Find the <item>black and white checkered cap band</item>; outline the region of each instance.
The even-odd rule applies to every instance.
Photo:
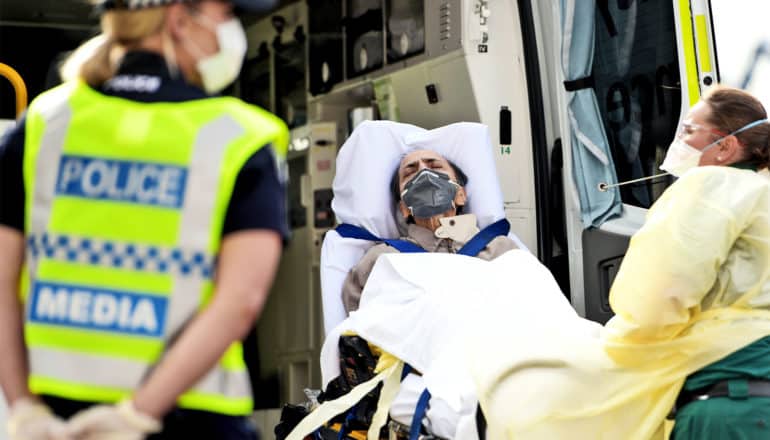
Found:
[[[97,7],[97,12],[101,12],[109,10],[120,9],[134,10],[138,9],[164,6],[175,3],[197,1],[195,0],[102,0]],[[229,0],[233,5],[245,11],[258,12],[266,12],[277,6],[277,0]]]
[[[133,10],[154,7],[166,6],[166,5],[192,0],[105,0],[98,5],[99,11],[104,11],[118,9],[124,9]]]

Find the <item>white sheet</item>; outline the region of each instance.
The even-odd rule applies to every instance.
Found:
[[[339,374],[337,343],[340,332],[352,331],[408,363],[423,373],[424,383],[439,403],[433,404],[428,414],[431,423],[440,430],[434,433],[444,436],[459,425],[468,432],[467,426],[474,414],[477,400],[466,357],[466,347],[475,343],[467,337],[478,333],[490,311],[510,310],[510,319],[515,321],[522,334],[554,326],[587,333],[598,332],[599,325],[580,318],[563,295],[549,271],[527,251],[513,250],[489,262],[475,258],[448,254],[387,254],[380,258],[374,268],[362,295],[360,308],[333,330],[322,348],[321,362],[324,385]]]

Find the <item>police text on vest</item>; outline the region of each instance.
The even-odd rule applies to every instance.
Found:
[[[100,199],[166,207],[177,209],[183,205],[187,172],[185,168],[161,164],[64,155],[60,163],[57,182],[57,194],[92,199]]]

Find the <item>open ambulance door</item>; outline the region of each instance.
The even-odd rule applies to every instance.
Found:
[[[564,75],[563,80],[560,128],[563,146],[565,210],[570,276],[571,302],[581,315],[603,323],[613,315],[608,301],[610,288],[620,266],[631,237],[643,224],[647,210],[674,180],[669,175],[599,191],[600,183],[614,184],[663,173],[659,168],[681,120],[704,92],[719,81],[709,0],[561,0],[562,46],[560,56]]]

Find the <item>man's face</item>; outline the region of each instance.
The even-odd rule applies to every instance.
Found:
[[[451,180],[456,182],[457,178],[455,173],[448,161],[436,152],[429,150],[417,150],[406,155],[402,160],[399,166],[399,188],[402,193],[405,186],[420,170],[426,168],[447,174]]]
[[[453,168],[446,159],[434,151],[428,150],[417,150],[406,155],[402,160],[398,168],[399,186],[399,191],[403,193],[405,186],[414,178],[417,173],[423,169],[429,169],[446,174],[453,182],[457,182],[457,177]],[[455,215],[455,209],[452,209],[442,214],[428,219],[415,218],[415,222],[419,225],[434,230],[440,226],[438,219],[442,217],[446,217]],[[463,206],[466,202],[466,194],[463,187],[458,187],[454,200],[455,207]],[[409,209],[403,200],[399,203],[399,209],[404,218],[408,218],[411,214]]]

